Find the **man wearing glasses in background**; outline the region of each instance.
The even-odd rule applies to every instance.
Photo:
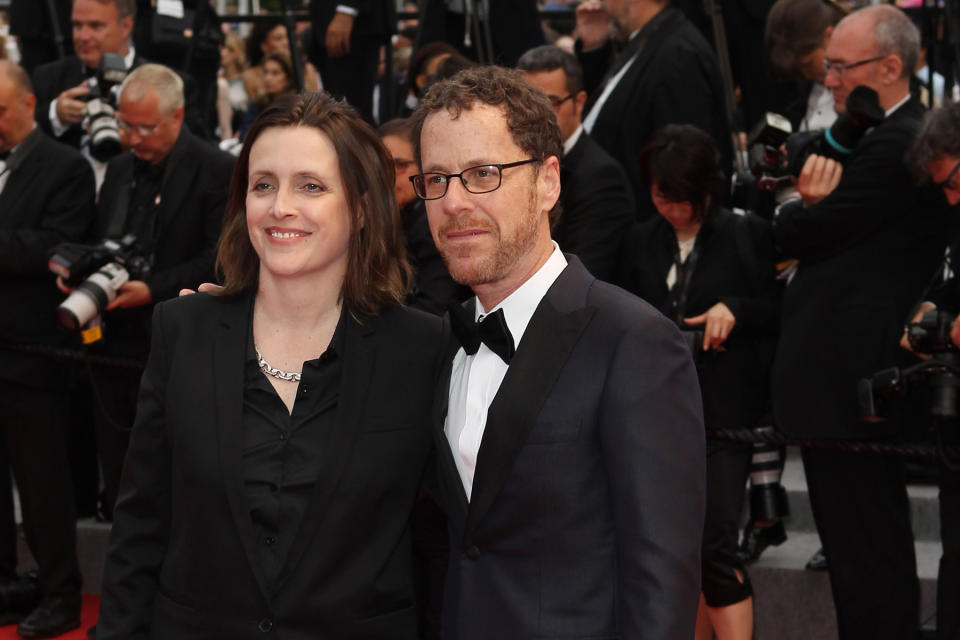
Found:
[[[161,65],[143,64],[132,71],[123,84],[116,114],[122,144],[128,151],[109,161],[97,208],[97,240],[135,234],[140,254],[151,263],[150,275],[142,280],[131,280],[121,286],[117,297],[106,306],[101,354],[144,360],[149,349],[150,325],[153,304],[176,296],[180,288],[192,288],[214,278],[214,259],[234,158],[194,136],[184,124],[183,82],[175,72]],[[104,488],[102,507],[105,516],[109,519],[117,493],[121,468],[135,414],[140,374],[122,369],[93,366],[92,382],[99,401],[94,403],[98,445]]]
[[[618,257],[622,235],[637,216],[633,196],[623,167],[582,129],[581,121],[587,94],[583,87],[583,73],[575,56],[553,45],[544,45],[526,51],[516,65],[527,81],[547,94],[553,106],[563,140],[563,156],[560,170],[562,187],[558,219],[552,221],[552,237],[564,251],[577,255],[591,274],[602,280],[616,282]]]
[[[860,84],[875,90],[887,118],[863,138],[843,167],[821,156],[810,156],[796,186],[803,198],[782,204],[773,223],[777,242],[787,256],[798,259],[798,269],[784,294],[780,340],[771,379],[777,428],[796,438],[875,439],[889,434],[889,429],[858,420],[857,381],[896,363],[902,326],[939,264],[946,243],[947,213],[943,198],[933,189],[916,188],[903,158],[918,128],[924,110],[908,87],[920,45],[919,33],[900,9],[885,4],[858,11],[839,21],[825,49],[826,87],[833,91],[835,110],[842,115],[848,95]],[[919,624],[919,587],[902,458],[847,451],[803,449],[803,462],[815,521],[827,557],[840,638],[900,639],[914,637]]]

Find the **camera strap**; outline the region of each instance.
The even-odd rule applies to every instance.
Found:
[[[679,243],[676,244],[674,251],[674,264],[676,271],[676,281],[670,290],[668,298],[674,318],[678,325],[682,327],[687,301],[687,294],[689,283],[692,277],[699,255],[699,234],[690,253],[685,261],[681,260]]]

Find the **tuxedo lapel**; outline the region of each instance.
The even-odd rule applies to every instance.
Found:
[[[444,334],[447,339],[446,353],[435,391],[432,418],[432,428],[437,455],[438,473],[447,496],[447,515],[462,529],[466,519],[468,502],[461,477],[455,463],[454,454],[444,431],[445,421],[449,406],[449,389],[453,360],[460,346],[450,327],[450,318],[449,313],[444,318]],[[475,298],[464,305],[467,306],[470,314],[474,313]]]
[[[244,484],[242,459],[243,435],[242,416],[246,342],[249,335],[249,312],[252,294],[246,294],[223,305],[220,321],[212,349],[212,368],[214,375],[219,455],[225,490],[240,538],[246,552],[249,565],[265,598],[270,599],[258,552],[255,546],[255,536]]]
[[[315,489],[293,542],[283,570],[278,581],[278,587],[297,570],[302,556],[308,547],[316,544],[318,529],[338,488],[340,479],[353,454],[355,443],[364,424],[364,411],[376,361],[376,345],[378,337],[375,329],[377,318],[361,316],[362,320],[355,320],[351,313],[344,320],[345,333],[343,358],[336,417],[332,432],[325,439],[322,458],[316,462],[320,466]]]
[[[535,311],[500,387],[489,409],[477,461],[465,528],[465,543],[469,542],[472,533],[491,506],[508,478],[515,460],[523,446],[546,400],[553,391],[558,378],[574,347],[593,316],[595,309],[584,305],[586,292],[592,279],[577,259],[568,255],[569,264],[554,283]]]
[[[165,195],[158,213],[159,217],[160,229],[168,229],[170,221],[177,213],[185,209],[182,205],[189,194],[197,196],[195,179],[200,173],[197,167],[199,160],[199,155],[195,153],[189,153],[192,142],[192,135],[184,126],[182,132],[168,158],[169,167],[165,172],[163,190]]]

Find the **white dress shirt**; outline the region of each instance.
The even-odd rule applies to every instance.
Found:
[[[582,123],[582,127],[587,133],[591,133],[597,119],[607,100],[619,83],[623,77],[634,63],[641,49],[637,49],[629,60],[609,81],[588,114]],[[637,29],[631,34],[630,40],[641,30]]]
[[[484,431],[488,410],[508,369],[508,365],[482,342],[476,354],[469,357],[461,347],[454,356],[450,380],[448,411],[444,427],[468,500],[470,500],[477,457]],[[475,313],[475,320],[502,308],[505,320],[518,350],[527,325],[543,297],[566,266],[567,262],[555,241],[553,253],[535,274],[493,309],[485,311],[477,298]]]

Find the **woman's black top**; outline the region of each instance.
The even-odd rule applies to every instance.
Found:
[[[718,302],[723,302],[736,318],[736,324],[721,350],[695,353],[703,398],[706,426],[713,429],[753,427],[767,409],[769,398],[769,374],[778,325],[780,287],[775,279],[775,252],[769,223],[754,215],[741,216],[721,208],[713,208],[706,216],[695,242],[693,264],[684,295],[669,291],[665,280],[676,256],[678,244],[673,227],[661,216],[636,224],[625,237],[621,257],[621,286],[643,298],[677,322],[673,303],[680,296],[684,301],[683,317],[693,317],[706,312]],[[683,331],[703,329],[703,325],[693,326],[678,322]]]
[[[310,501],[320,471],[316,461],[322,460],[325,435],[332,433],[335,421],[342,366],[344,317],[343,312],[329,346],[318,358],[304,362],[292,413],[288,409],[259,366],[251,330],[245,362],[243,400],[243,471],[246,494],[256,537],[256,546],[268,583],[274,584],[286,562],[288,551]]]

